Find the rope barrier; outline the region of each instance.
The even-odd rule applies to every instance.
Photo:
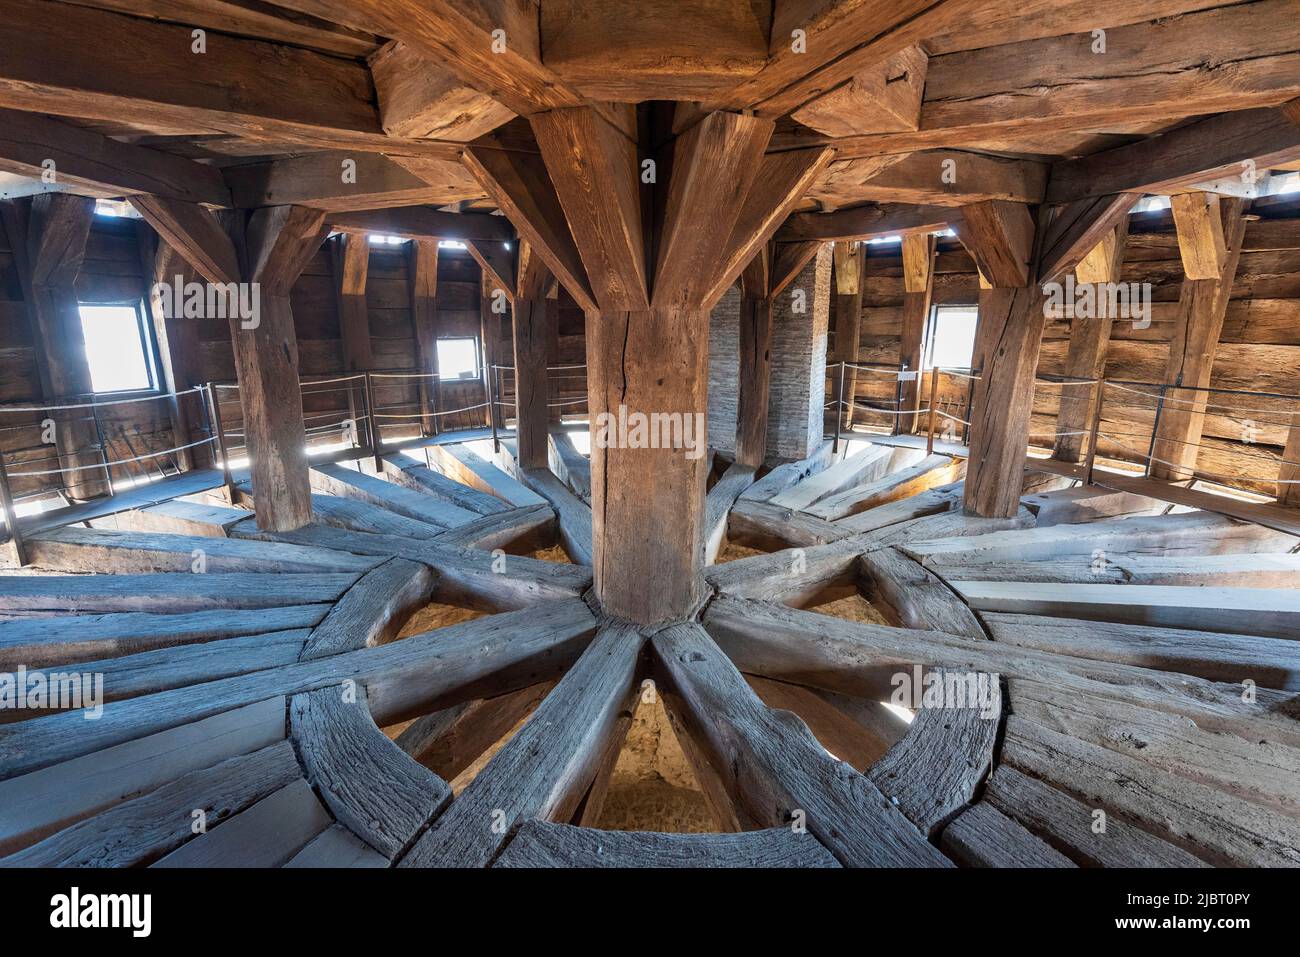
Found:
[[[135,398],[84,403],[37,406],[6,406],[0,407],[0,412],[33,412],[60,411],[91,408],[98,408],[152,401],[182,396],[202,391],[202,387],[195,387],[178,393],[163,393]]]
[[[485,402],[479,404],[461,408],[436,412],[403,414],[374,412],[376,418],[399,419],[418,419],[456,414],[487,408],[489,403]]]
[[[31,477],[107,468],[160,457],[167,454],[184,450],[209,443],[215,442],[215,436],[184,445],[129,458],[80,466],[71,466],[52,470],[9,472],[9,476],[27,476]]]
[[[1153,455],[1149,455],[1118,441],[1114,436],[1099,431],[1099,435],[1108,438],[1121,448],[1131,453],[1139,459],[1161,464],[1180,472],[1195,473],[1195,468],[1184,465],[1167,461]],[[1262,484],[1270,484],[1285,485],[1300,484],[1300,479],[1284,480],[1275,476],[1265,477],[1240,476],[1222,477],[1216,476],[1209,481],[1223,481],[1252,482]],[[1279,462],[1279,465],[1296,465],[1300,463]]]

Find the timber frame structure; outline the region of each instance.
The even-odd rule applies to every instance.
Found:
[[[0,585],[0,865],[226,867],[1175,867],[1300,865],[1300,199],[1300,23],[1293,0],[800,0],[619,3],[602,0],[0,0],[0,504],[7,531]],[[629,727],[658,694],[712,818],[713,831],[612,830],[599,826]],[[149,388],[96,392],[81,306],[138,302]],[[936,306],[976,307],[972,358],[959,369],[934,365]],[[446,340],[472,344],[473,369],[458,377],[438,368]],[[636,415],[674,422],[673,442],[647,441],[625,427]],[[430,603],[470,613],[438,628],[411,627]],[[827,605],[859,598],[875,617],[837,617]]]

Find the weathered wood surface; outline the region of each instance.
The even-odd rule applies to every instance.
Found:
[[[771,504],[740,498],[729,514],[727,534],[728,539],[739,543],[774,549],[820,545],[848,537],[852,532],[810,516]]]
[[[603,627],[576,665],[570,669],[515,736],[502,748],[399,863],[405,867],[428,866],[484,867],[491,863],[519,824],[529,819],[569,820],[591,781],[608,740],[635,693],[635,675],[645,638],[628,625]]]
[[[434,575],[427,566],[400,558],[394,558],[368,573],[346,592],[312,633],[302,653],[303,661],[384,643],[395,637],[411,613],[427,603],[433,587]]]
[[[732,834],[690,834],[608,831],[535,820],[525,822],[493,866],[513,868],[579,867],[584,868],[836,868],[840,864],[810,833],[797,834],[783,827]]]
[[[986,638],[985,631],[974,613],[948,585],[921,565],[895,548],[886,548],[865,552],[857,561],[865,597],[893,624],[916,629],[938,631],[978,639]]]
[[[910,498],[900,500],[853,515],[835,522],[836,526],[851,533],[858,534],[875,531],[907,521],[952,510],[961,503],[962,483],[958,482],[921,493]]]
[[[1286,588],[1184,587],[1165,585],[1063,584],[1048,582],[969,581],[948,579],[953,588],[976,610],[1052,616],[1145,625],[1250,634],[1279,638],[1294,638],[1300,634],[1300,592]]]
[[[1012,682],[1017,715],[1038,725],[1123,754],[1183,778],[1211,785],[1241,800],[1251,801],[1294,814],[1300,809],[1300,750],[1265,740],[1248,741],[1234,735],[1200,729],[1188,719],[1119,701],[1056,693],[1053,688],[1029,681]]]
[[[1249,678],[1262,687],[1300,692],[1300,644],[1261,637],[1115,623],[1090,622],[1072,619],[987,612],[981,616],[995,640],[1021,647],[1067,655],[1193,675],[1213,681],[1238,684]]]
[[[384,645],[108,704],[98,720],[87,722],[77,712],[60,713],[0,727],[0,778],[11,777],[277,695],[292,695],[352,680],[365,689],[376,722],[386,725],[462,701],[499,694],[548,679],[577,657],[594,630],[594,618],[583,602],[573,599],[457,624]]]
[[[882,758],[894,742],[891,738],[879,735],[812,689],[747,674],[746,680],[767,707],[796,714],[831,755],[864,773]]]
[[[704,565],[712,565],[725,539],[728,516],[737,499],[753,482],[754,468],[733,463],[707,493],[705,509],[704,542]]]
[[[517,552],[534,550],[554,541],[558,528],[555,512],[546,504],[527,508],[509,509],[485,516],[477,520],[444,532],[437,540],[440,544],[455,545],[469,548],[494,549],[501,548]]]
[[[0,611],[45,611],[79,614],[122,612],[161,612],[180,613],[219,609],[263,609],[295,604],[329,603],[338,599],[358,578],[347,573],[285,574],[274,575],[245,573],[213,574],[165,573],[149,575],[116,575],[0,576]]]
[[[29,560],[38,568],[56,571],[101,573],[106,568],[118,574],[138,573],[191,572],[200,556],[208,573],[259,572],[284,573],[340,572],[360,573],[378,564],[376,560],[329,550],[263,542],[214,539],[209,537],[110,531],[68,527],[45,532],[27,541]]]
[[[900,500],[905,500],[915,495],[962,478],[965,468],[965,461],[944,455],[935,454],[926,457],[914,465],[886,475],[878,479],[830,496],[807,508],[808,513],[829,521],[843,518]]]
[[[94,661],[76,661],[75,668],[79,674],[103,675],[103,700],[113,701],[287,665],[297,661],[311,633],[309,629],[296,629],[210,641],[204,641]],[[57,675],[69,671],[68,664],[45,670],[46,677],[57,687]],[[16,712],[20,716],[34,716],[37,712]]]
[[[545,499],[555,511],[560,534],[560,542],[571,560],[577,564],[591,567],[593,560],[592,529],[592,511],[590,506],[579,498],[550,471],[538,469],[520,471],[520,478],[526,485]]]
[[[710,605],[703,621],[721,648],[746,672],[857,697],[888,701],[894,689],[893,676],[916,665],[953,671],[998,673],[1008,680],[1024,679],[1059,688],[1062,694],[1083,694],[1127,702],[1190,718],[1201,728],[1232,733],[1249,740],[1263,734],[1291,747],[1300,746],[1300,728],[1288,693],[1255,688],[1253,700],[1247,700],[1241,684],[1219,683],[1122,664],[1078,658],[928,632],[845,621],[776,604],[718,596]]]
[[[188,842],[151,865],[155,867],[199,868],[274,867],[282,866],[331,825],[331,819],[305,779],[299,778]]]
[[[1195,555],[1249,552],[1287,552],[1294,545],[1289,536],[1208,513],[1188,513],[1176,515],[1131,518],[999,532],[944,541],[916,541],[903,547],[905,552],[932,568],[950,559],[985,562],[1020,561],[1077,556],[1091,559],[1097,549],[1109,554],[1163,555]]]
[[[812,505],[847,488],[871,483],[881,478],[888,470],[894,452],[891,448],[869,444],[863,449],[838,461],[821,471],[808,477],[769,499],[770,504],[798,511],[809,510]]]
[[[783,827],[803,818],[807,830],[826,846],[841,864],[856,866],[951,866],[947,861],[868,779],[826,753],[802,722],[789,713],[766,708],[724,654],[699,625],[675,625],[656,634],[652,640],[658,667],[663,672],[666,703],[692,731],[693,737],[708,753],[734,800],[758,825]]]
[[[416,458],[401,452],[390,452],[383,455],[384,474],[390,482],[466,510],[482,515],[487,515],[507,510],[510,504],[493,495],[450,478],[428,467]]]
[[[783,602],[800,608],[847,596],[857,591],[857,575],[855,561],[865,546],[855,537],[825,544],[791,549],[748,557],[710,567],[706,572],[706,580],[721,592],[739,597]]]
[[[495,555],[479,549],[444,545],[430,541],[416,541],[389,535],[360,534],[329,527],[313,525],[290,533],[264,533],[252,528],[239,527],[235,533],[349,551],[354,553],[397,557],[425,564],[437,572],[433,599],[454,604],[463,603],[488,610],[510,610],[550,599],[563,599],[580,595],[591,585],[591,571],[583,566],[549,562],[524,556]]]
[[[816,474],[830,465],[832,460],[832,443],[824,442],[810,457],[794,462],[788,462],[777,465],[754,483],[751,487],[741,494],[740,498],[747,501],[769,501],[776,495]]]
[[[285,738],[285,698],[274,697],[207,718],[0,782],[0,855],[9,854],[85,818],[156,789],[187,774],[270,746]]]
[[[948,580],[967,579],[1002,582],[1050,582],[1080,584],[1116,584],[1190,586],[1227,586],[1239,588],[1300,588],[1300,555],[1263,553],[1193,556],[1108,555],[1103,551],[1091,558],[1078,557],[1055,560],[962,563],[957,559],[935,566]]]
[[[577,497],[590,506],[591,500],[591,468],[589,459],[576,448],[568,431],[554,430],[548,434],[548,464],[551,472],[563,482]]]
[[[1065,856],[986,802],[980,802],[963,812],[942,831],[940,849],[960,864],[971,867],[1005,867],[1066,868],[1076,866]]]
[[[368,846],[345,827],[336,824],[323,831],[282,866],[290,868],[346,868],[361,867],[382,868],[388,866],[388,860]]]
[[[989,780],[985,800],[1009,818],[1015,820],[1081,866],[1202,868],[1207,866],[1202,860],[1182,848],[1108,814],[1104,830],[1097,830],[1097,804],[1085,804],[1043,780],[1028,775],[1007,763],[1000,763]]]
[[[994,747],[1002,712],[1002,698],[997,675],[949,675],[942,673],[945,681],[950,677],[970,683],[961,700],[945,701],[938,707],[919,707],[904,739],[893,745],[883,758],[866,771],[867,777],[924,833],[932,837],[944,824],[968,805],[993,766]],[[986,682],[987,698],[979,701],[980,679]],[[913,689],[918,696],[922,689]]]
[[[1022,495],[1022,503],[1034,513],[1040,528],[1054,525],[1082,523],[1131,515],[1153,515],[1167,510],[1170,505],[1149,497],[1128,492],[1119,492],[1095,486],[1079,486],[1068,488]]]
[[[1234,799],[1222,790],[1146,765],[1141,760],[1041,727],[1033,722],[1013,716],[1008,720],[1001,760],[1023,771],[1062,786],[1092,806],[1108,809],[1211,863],[1229,866],[1295,866],[1300,863],[1300,823],[1293,817],[1251,802]]]
[[[1026,529],[1034,524],[1033,516],[1022,506],[1014,517],[1008,518],[996,517],[988,518],[968,515],[958,509],[940,512],[891,525],[861,537],[874,546],[906,546],[917,542],[943,539],[984,536],[991,533],[1012,530]],[[839,522],[835,527],[843,527]]]
[[[447,783],[413,760],[375,725],[362,694],[347,686],[336,686],[294,696],[289,706],[290,729],[308,779],[335,819],[389,860],[395,858],[452,798]]]
[[[312,494],[313,524],[325,524],[352,531],[405,537],[417,540],[432,540],[449,527],[412,519],[368,502],[324,494]],[[247,533],[253,530],[263,531],[252,520],[236,524],[229,531],[231,537],[244,538],[256,537]],[[250,503],[255,498],[246,486],[239,486],[241,502]]]
[[[452,781],[490,747],[510,731],[539,704],[554,686],[554,682],[544,682],[491,698],[463,702],[418,718],[395,739],[397,746],[426,768],[445,780]]]
[[[185,614],[132,613],[43,618],[0,623],[0,667],[17,667],[20,663],[35,668],[133,655],[195,642],[203,642],[264,633],[314,627],[329,613],[330,605],[318,604],[243,611],[204,611]]]
[[[310,473],[313,490],[329,495],[367,503],[413,520],[445,529],[473,521],[479,513],[373,475],[334,464],[320,464],[312,467]]]
[[[464,445],[458,444],[447,444],[428,447],[428,453],[432,467],[460,483],[493,495],[516,507],[528,507],[545,504],[545,500],[516,479]]]
[[[93,867],[130,866],[150,863],[192,838],[192,809],[203,809],[210,827],[233,816],[302,776],[292,745],[282,741],[250,754],[234,757],[202,769],[191,771],[149,792],[64,829],[0,861],[6,867]]]
[[[114,528],[119,530],[217,537],[226,537],[227,529],[235,523],[251,516],[246,510],[188,501],[178,499],[138,509],[119,512],[107,517],[91,520],[91,526],[97,528]]]

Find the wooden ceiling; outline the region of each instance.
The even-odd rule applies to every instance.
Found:
[[[770,152],[829,145],[837,152],[799,207],[814,216],[857,209],[878,228],[934,218],[923,210],[994,200],[1061,202],[1096,195],[1203,187],[1249,160],[1277,168],[1300,161],[1300,22],[1294,0],[1231,3],[1191,0],[637,0],[234,0],[0,0],[0,173],[0,195],[66,189],[108,196],[147,192],[210,205],[303,205],[342,211],[422,205],[468,210],[492,205],[460,162],[466,143],[533,150],[523,116],[583,104],[596,106],[617,128],[634,130],[636,102],[674,101],[673,128],[679,132],[708,110],[748,111],[778,120]],[[39,178],[51,158],[60,173],[53,184]],[[355,183],[340,173],[348,161],[357,164]]]

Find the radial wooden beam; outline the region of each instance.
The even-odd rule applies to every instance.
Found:
[[[428,159],[419,161],[420,176],[400,162],[380,154],[351,150],[330,150],[256,163],[248,163],[226,168],[223,172],[236,206],[244,208],[279,205],[300,205],[332,211],[367,210],[425,204],[437,206],[482,196],[482,190],[456,159]]]
[[[871,204],[828,213],[799,213],[790,217],[774,236],[778,242],[864,240],[877,237],[914,232],[932,232],[941,231],[958,220],[960,213],[952,207],[891,204]]]
[[[1300,104],[1295,101],[1282,107],[1246,110],[1220,114],[1138,142],[1075,160],[1057,162],[1052,168],[1046,202],[1065,203],[1122,192],[1165,193],[1202,182],[1225,178],[1250,178],[1267,169],[1300,159]]]

